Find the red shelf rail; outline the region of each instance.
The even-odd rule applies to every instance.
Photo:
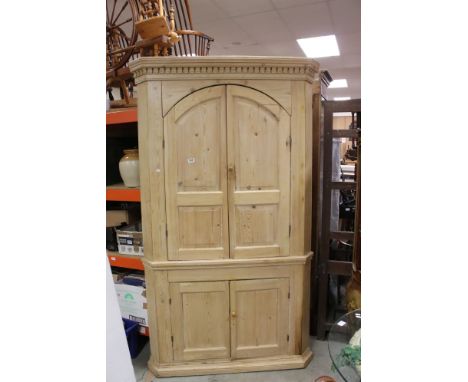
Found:
[[[108,111],[106,114],[106,124],[108,125],[128,123],[133,122],[137,122],[137,108],[127,108],[125,109],[117,109],[114,111]]]
[[[141,196],[139,188],[127,188],[123,185],[114,185],[106,187],[106,200],[109,201],[137,202],[141,202]]]
[[[137,270],[144,270],[144,267],[141,258],[133,256],[126,256],[122,255],[117,252],[112,252],[108,251],[107,254],[109,261],[110,265],[125,268]]]

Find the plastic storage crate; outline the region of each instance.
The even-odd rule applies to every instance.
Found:
[[[128,345],[130,353],[132,359],[137,357],[146,343],[147,339],[146,337],[139,335],[139,325],[137,322],[122,318],[125,330]]]
[[[128,225],[121,227],[115,229],[117,242],[118,246],[118,251],[120,254],[127,255],[143,256],[143,238],[142,233],[141,222],[133,225]]]

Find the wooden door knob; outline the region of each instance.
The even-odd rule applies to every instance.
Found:
[[[234,166],[229,166],[228,169],[229,172],[232,173],[234,172],[235,168]]]
[[[231,315],[234,319],[237,315],[236,312],[232,312]]]

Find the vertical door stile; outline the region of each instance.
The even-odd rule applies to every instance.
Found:
[[[230,323],[230,350],[231,358],[234,359],[236,358],[237,338],[237,328],[236,330],[237,322],[235,315],[234,317],[236,307],[235,288],[235,282],[231,281],[229,283],[229,305],[230,313],[229,311]]]
[[[226,185],[226,210],[227,218],[228,252],[228,256],[229,258],[233,257],[232,253],[231,240],[231,227],[230,229],[231,222],[229,217],[231,213],[231,209],[232,199],[230,183],[230,171],[229,173],[230,164],[229,147],[230,139],[228,127],[228,122],[230,110],[230,106],[228,96],[228,86],[224,84],[223,88],[224,92],[225,108],[224,122],[225,142],[226,146],[225,153],[225,163]]]
[[[234,254],[235,244],[233,239],[234,225],[233,219],[234,213],[234,199],[235,177],[235,161],[233,157],[234,153],[234,141],[232,123],[232,115],[233,111],[232,102],[232,98],[230,94],[230,86],[226,85],[225,87],[226,97],[226,130],[227,146],[226,155],[227,159],[228,203],[228,216],[229,238],[229,249],[231,258],[235,257]]]

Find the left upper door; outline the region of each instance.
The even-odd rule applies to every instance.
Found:
[[[167,217],[168,260],[188,260],[229,258],[226,150],[226,86],[215,86],[196,91],[179,102],[171,109],[164,119],[166,209]]]

